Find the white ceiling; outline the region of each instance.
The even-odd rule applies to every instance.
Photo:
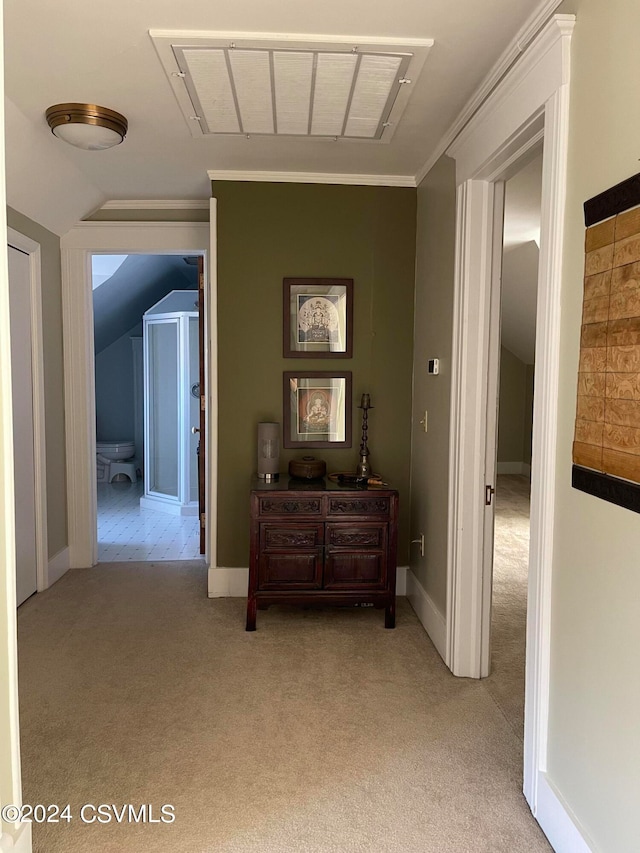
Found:
[[[5,0],[5,86],[17,113],[7,135],[9,204],[34,207],[32,186],[27,193],[23,184],[53,185],[56,160],[65,159],[67,204],[79,218],[88,214],[102,199],[208,198],[210,192],[207,170],[297,171],[415,177],[471,96],[538,4],[540,0],[403,0],[399,3],[392,0],[325,0],[315,3],[292,0],[222,0],[214,4],[207,0],[111,0],[105,4],[80,0]],[[367,38],[435,40],[390,144],[383,145],[369,141],[250,137],[191,136],[149,35],[151,29],[166,30],[298,34]],[[123,145],[100,153],[76,150],[51,136],[43,117],[47,106],[65,101],[94,102],[122,112],[129,119],[129,133]],[[72,211],[58,215],[54,210],[48,219],[57,219],[56,231],[67,225]],[[25,175],[25,158],[20,147],[30,149],[30,175]]]

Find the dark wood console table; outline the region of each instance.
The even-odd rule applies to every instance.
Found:
[[[370,604],[385,609],[385,628],[395,628],[395,599],[397,540],[398,494],[396,490],[377,487],[360,488],[346,487],[328,480],[306,482],[281,475],[279,482],[269,483],[253,480],[251,492],[251,548],[246,631],[256,630],[256,611],[272,604],[308,605],[313,604],[337,605]]]

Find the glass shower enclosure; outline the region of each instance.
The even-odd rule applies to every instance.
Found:
[[[140,506],[179,515],[192,516],[198,515],[198,480],[197,451],[199,436],[191,430],[199,426],[199,359],[197,291],[176,291],[171,292],[148,310],[143,317],[144,373],[144,425],[145,431],[144,472],[144,494],[140,500]]]

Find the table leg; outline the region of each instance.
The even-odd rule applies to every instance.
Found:
[[[388,603],[385,609],[385,629],[391,629],[395,628],[395,598],[390,602]]]
[[[257,610],[255,597],[249,596],[247,604],[247,610],[246,631],[256,631],[256,616]]]

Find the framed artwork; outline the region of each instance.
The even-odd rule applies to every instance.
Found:
[[[285,448],[344,448],[351,447],[351,410],[352,406],[351,389],[351,372],[337,372],[329,371],[303,372],[299,371],[283,373],[283,417],[284,429],[283,444]]]
[[[573,450],[572,485],[581,491],[636,512],[640,509],[640,173],[585,202],[585,266],[575,428]]]
[[[308,358],[351,358],[353,351],[353,279],[303,278],[284,278],[283,283],[283,357]]]

